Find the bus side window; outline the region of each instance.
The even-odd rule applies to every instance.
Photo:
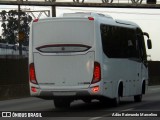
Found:
[[[146,61],[147,59],[146,51],[145,46],[144,39],[142,34],[138,34],[137,36],[138,40],[138,44],[139,48],[140,58],[142,61]]]
[[[135,58],[139,57],[139,54],[136,45],[137,47],[136,40],[136,34],[135,30],[127,28],[117,26],[113,26],[101,24],[100,28],[101,32],[102,44],[104,54],[110,58]]]
[[[128,58],[139,58],[139,52],[137,46],[136,35],[134,30],[130,29],[128,29],[127,36],[127,41],[126,39],[127,45],[127,54]]]
[[[129,39],[127,42],[128,44],[127,49],[128,53],[127,56],[130,57],[134,57],[134,45],[132,41],[132,40]]]

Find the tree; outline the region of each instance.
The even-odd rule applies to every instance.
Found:
[[[6,42],[2,37],[1,35],[0,37],[0,43],[6,43]]]
[[[28,46],[29,40],[29,29],[30,29],[29,25],[32,20],[32,17],[31,16],[26,14],[25,12],[21,11],[20,12],[20,27],[18,27],[18,11],[14,10],[9,10],[11,11],[7,12],[4,10],[0,13],[1,14],[2,20],[2,26],[1,24],[2,30],[2,35],[4,39],[3,42],[5,41],[7,43],[11,44],[15,44],[19,42],[18,39],[18,34],[20,30],[21,32],[26,33],[23,35],[25,35],[23,40],[22,43],[24,46]]]

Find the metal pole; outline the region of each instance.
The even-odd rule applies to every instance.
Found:
[[[18,35],[19,36],[20,31],[20,5],[18,5]],[[19,45],[19,54],[21,57],[22,53],[22,41],[20,39],[20,37],[19,37],[18,37]]]
[[[51,6],[52,10],[52,17],[56,17],[56,6]]]
[[[56,6],[51,6],[52,10],[52,17],[56,17]],[[52,0],[52,2],[56,2],[56,0]]]

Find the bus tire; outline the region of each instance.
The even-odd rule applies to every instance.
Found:
[[[71,107],[70,106],[71,101],[67,100],[63,101],[65,100],[59,99],[55,99],[54,102],[55,108],[63,109]]]
[[[120,96],[118,94],[118,97],[114,98],[112,101],[113,106],[116,107],[120,104]]]
[[[134,101],[137,102],[141,102],[142,100],[142,94],[140,95],[135,95],[134,97]]]
[[[89,104],[90,103],[93,101],[90,99],[83,99],[84,102]]]
[[[142,88],[142,94],[145,94],[146,87],[145,86],[145,81],[143,81]]]
[[[123,83],[121,82],[118,88],[118,93],[117,97],[112,100],[112,103],[114,107],[117,107],[120,103],[120,97],[124,96],[123,95]]]
[[[142,102],[142,94],[145,94],[145,81],[143,81],[141,94],[137,95],[134,96],[134,101],[137,102]]]

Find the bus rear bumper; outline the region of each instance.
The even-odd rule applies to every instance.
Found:
[[[49,99],[62,98],[66,98],[77,99],[90,98],[95,99],[100,97],[101,95],[102,97],[101,91],[93,92],[92,93],[92,88],[85,89],[73,90],[46,90],[38,89],[37,87],[37,92],[35,92],[31,91],[31,96],[39,97],[45,99]]]

